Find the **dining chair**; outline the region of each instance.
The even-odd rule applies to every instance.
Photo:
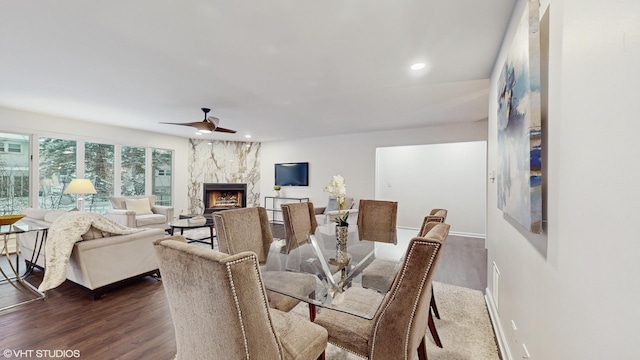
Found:
[[[397,244],[396,228],[397,216],[397,207],[398,203],[394,201],[370,200],[360,200],[359,205],[359,212],[357,224],[360,240],[366,240],[392,243]]]
[[[269,250],[273,241],[271,229],[266,210],[264,207],[245,208],[221,211],[213,213],[213,218],[215,225],[219,249],[220,251],[231,255],[246,251],[255,252],[260,265],[265,265],[269,255]],[[313,275],[283,271],[281,272],[269,272],[270,276],[267,280],[271,282],[283,282],[296,285],[301,294],[309,294],[315,290],[316,283]],[[300,300],[267,289],[267,295],[270,307],[283,311],[288,312],[298,304]],[[310,306],[310,319],[314,318],[316,309]],[[280,254],[271,254],[272,257]]]
[[[157,239],[154,244],[174,326],[177,351],[175,360],[206,359],[298,359],[302,360],[323,359],[327,343],[327,330],[296,315],[269,308],[257,255],[252,252],[241,252],[231,255],[186,243],[186,239],[182,235]]]
[[[419,236],[424,236],[431,228],[428,224],[441,223],[445,223],[448,212],[446,209],[442,209],[434,208],[430,212],[423,220]],[[437,306],[434,293],[433,292],[433,286],[432,289],[432,294],[430,302],[430,306],[436,318],[440,319],[440,315]],[[432,334],[436,343],[440,343],[439,347],[442,347],[439,338],[436,331]],[[435,329],[435,324],[433,328]]]
[[[298,203],[289,203],[281,204],[282,214],[284,226],[285,240],[286,245],[283,249],[286,253],[304,244],[308,243],[308,237],[310,234],[314,234],[318,226],[315,214],[314,206],[312,202],[302,202]]]
[[[362,286],[368,288],[375,289],[383,292],[390,288],[393,281],[397,275],[397,262],[383,259],[376,259],[362,272]],[[428,312],[428,326],[434,342],[441,349],[443,345],[436,328],[431,311]],[[424,222],[418,237],[433,236],[438,236],[435,232],[431,234],[431,230],[437,225],[441,223],[438,219],[433,219],[438,221]],[[437,310],[433,288],[431,288],[430,310],[433,310],[437,318],[441,319]],[[440,240],[444,243],[446,236]]]
[[[430,223],[431,222],[438,222],[442,223],[446,222],[446,219],[448,212],[446,209],[432,209],[429,214],[424,217],[420,232],[418,236],[424,236],[424,234],[426,234],[425,228],[426,224]]]
[[[431,282],[442,248],[442,239],[446,239],[449,229],[449,224],[437,224],[426,237],[414,237],[410,242],[400,269],[393,282],[391,289],[385,296],[373,319],[370,320],[334,310],[324,309],[319,313],[314,322],[326,328],[329,335],[329,342],[346,350],[368,359],[414,359],[416,349],[420,360],[426,359],[426,349],[425,338],[428,325],[429,301]],[[377,292],[353,286],[342,293],[341,301],[344,306],[361,306]]]

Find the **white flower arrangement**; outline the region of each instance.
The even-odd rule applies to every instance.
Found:
[[[346,182],[341,175],[334,175],[331,180],[329,184],[323,188],[323,192],[327,192],[336,197],[338,204],[338,215],[335,220],[338,226],[348,226],[347,220],[349,215],[346,211]]]

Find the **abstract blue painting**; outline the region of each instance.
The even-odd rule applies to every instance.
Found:
[[[533,233],[542,233],[542,175],[541,142],[542,138],[540,92],[540,46],[539,23],[539,0],[530,0],[525,8],[499,79],[498,88],[498,167],[497,175],[498,208]]]

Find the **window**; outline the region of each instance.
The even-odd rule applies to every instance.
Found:
[[[167,206],[172,205],[172,170],[171,172],[172,164],[173,152],[169,150],[153,149],[152,152],[152,174],[154,174],[152,181],[152,194],[157,195],[156,204]]]
[[[17,143],[8,143],[7,146],[7,152],[12,153],[21,153],[22,151],[21,144]]]
[[[94,143],[88,142],[84,144],[85,151],[84,168],[84,178],[91,180],[95,188],[97,193],[85,196],[85,211],[96,212],[102,214],[106,213],[106,210],[110,208],[109,196],[114,194],[115,145]]]
[[[145,169],[146,149],[141,147],[122,146],[121,157],[121,195],[126,196],[141,195],[145,195]]]
[[[13,214],[18,213],[29,204],[29,178],[30,160],[29,151],[30,137],[27,135],[4,133],[0,133],[0,214]]]
[[[77,146],[76,141],[61,139],[42,137],[39,140],[39,179],[40,183],[39,190],[39,206],[43,209],[72,209],[76,207],[75,197],[72,195],[62,193],[72,179],[76,178],[76,154]]]

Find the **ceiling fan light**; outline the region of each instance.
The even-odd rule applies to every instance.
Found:
[[[203,129],[199,130],[201,133],[210,133],[213,131],[207,130],[201,130]]]

